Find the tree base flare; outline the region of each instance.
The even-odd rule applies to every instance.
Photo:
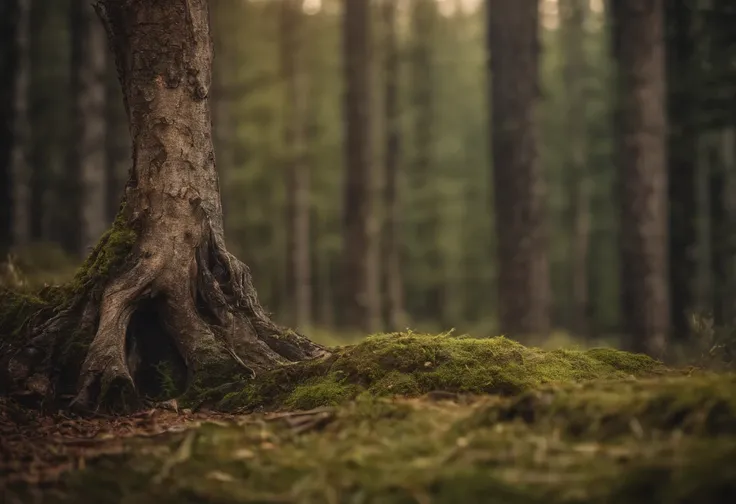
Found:
[[[136,234],[129,236],[125,247],[120,248],[120,240],[112,239],[121,232],[115,227],[104,237],[71,284],[22,301],[32,309],[8,315],[5,324],[18,323],[13,331],[16,335],[6,346],[10,356],[3,365],[8,389],[46,398],[67,399],[74,393],[69,405],[82,410],[97,410],[102,404],[127,410],[140,407],[143,397],[170,398],[189,390],[220,385],[224,380],[249,378],[287,363],[317,358],[329,354],[325,349],[302,336],[275,324],[260,306],[247,266],[230,254],[215,233],[207,232],[197,248],[163,247]],[[22,330],[16,319],[26,315]]]

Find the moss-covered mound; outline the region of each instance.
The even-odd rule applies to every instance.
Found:
[[[333,355],[325,360],[295,364],[263,375],[245,385],[235,384],[226,393],[221,389],[204,394],[191,394],[184,402],[196,403],[206,398],[220,409],[228,411],[278,407],[290,409],[307,409],[320,406],[337,404],[364,394],[376,397],[395,396],[414,397],[437,390],[461,393],[513,395],[550,383],[660,375],[669,372],[662,364],[646,356],[608,349],[546,351],[525,346],[503,337],[479,339],[462,336],[417,334],[409,332],[373,336],[356,345],[336,350]]]
[[[424,399],[365,399],[330,410],[316,411],[307,416],[248,416],[235,425],[210,423],[189,431],[130,441],[123,454],[88,463],[88,469],[68,477],[58,493],[46,493],[40,502],[53,502],[64,497],[66,502],[180,503],[185,502],[233,503],[363,503],[402,504],[430,502],[436,504],[475,503],[622,503],[731,503],[736,495],[736,435],[713,436],[706,430],[665,430],[657,435],[646,429],[609,439],[594,440],[561,435],[559,427],[569,412],[571,420],[585,416],[583,404],[597,404],[591,383],[589,393],[577,398],[570,394],[559,396],[557,421],[530,422],[499,414],[495,422],[477,422],[478,414],[488,419],[489,410],[508,411],[518,399],[491,397],[469,404]],[[621,402],[639,402],[655,407],[660,396],[654,379],[647,389],[620,389]],[[665,397],[671,388],[687,382],[665,381],[661,392]],[[604,395],[615,395],[615,389],[604,384]],[[588,419],[598,418],[594,405]],[[625,397],[632,393],[638,396],[632,401]],[[724,389],[732,379],[723,381]]]
[[[610,380],[542,387],[507,400],[488,401],[466,420],[461,429],[470,429],[518,420],[575,438],[601,440],[630,436],[642,438],[676,432],[687,435],[707,436],[736,435],[736,374],[706,374],[697,376],[663,377],[639,380]]]

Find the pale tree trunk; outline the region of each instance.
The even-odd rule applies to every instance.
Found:
[[[665,352],[670,316],[668,281],[668,262],[667,156],[666,152],[665,71],[663,0],[624,0],[615,4],[614,37],[618,59],[618,168],[621,181],[621,217],[622,289],[625,297],[624,312],[633,350],[660,356]]]
[[[341,304],[342,318],[341,324],[347,328],[375,332],[380,325],[379,275],[377,268],[376,230],[373,214],[373,199],[374,178],[372,173],[371,98],[371,39],[370,28],[371,12],[369,0],[346,0],[344,4],[343,21],[343,53],[345,84],[344,112],[346,124],[345,133],[345,157],[343,247],[342,300]]]
[[[570,283],[572,294],[572,329],[577,336],[587,336],[590,330],[589,311],[589,279],[590,207],[591,184],[587,162],[586,89],[587,64],[585,51],[586,43],[585,25],[588,6],[586,0],[560,0],[560,4],[565,61],[564,80],[566,84],[567,109],[566,126],[569,142],[569,168],[571,172],[571,245],[570,250],[571,272]]]
[[[77,186],[79,234],[75,249],[80,256],[84,257],[95,244],[107,227],[106,208],[106,163],[105,140],[106,133],[105,106],[105,69],[108,49],[104,31],[98,20],[89,0],[72,0],[72,85],[75,119],[74,123],[72,165],[70,170],[76,178]]]
[[[381,263],[382,269],[384,310],[388,328],[393,331],[401,329],[405,323],[403,300],[403,286],[400,262],[399,231],[400,207],[397,193],[400,149],[399,72],[399,51],[397,37],[397,5],[395,0],[384,0],[382,4],[382,15],[385,34],[383,59],[385,86],[384,96],[385,134],[383,199],[385,215],[383,226],[382,258]]]
[[[311,294],[310,219],[310,175],[306,157],[305,105],[306,93],[306,69],[304,63],[304,46],[307,42],[302,29],[303,21],[302,0],[282,0],[282,70],[286,92],[286,114],[284,126],[284,142],[287,155],[286,177],[287,197],[287,289],[293,325],[306,330],[311,324],[312,303]]]
[[[550,288],[544,175],[539,160],[537,109],[539,101],[539,76],[538,0],[488,0],[489,27],[488,48],[490,53],[489,78],[490,82],[493,178],[495,214],[498,248],[498,280],[499,320],[501,332],[512,336],[544,337],[549,330]]]
[[[190,390],[226,379],[238,370],[248,375],[286,363],[324,355],[324,350],[300,335],[275,325],[261,308],[248,267],[225,250],[218,177],[215,167],[208,95],[211,83],[212,50],[206,0],[172,0],[165,2],[145,2],[129,0],[101,0],[96,6],[108,32],[121,82],[133,143],[133,167],[126,188],[125,203],[111,231],[104,236],[69,289],[69,296],[49,319],[37,318],[29,323],[29,344],[11,361],[15,382],[32,374],[42,356],[55,362],[88,340],[82,336],[93,333],[82,365],[75,405],[93,405],[118,387],[142,386],[127,356],[131,348],[142,348],[140,359],[150,362],[150,355],[169,344],[185,367]]]
[[[30,178],[30,169],[28,148],[30,141],[29,100],[30,68],[30,22],[31,0],[17,0],[16,10],[15,53],[15,67],[13,87],[12,121],[13,127],[11,156],[10,165],[12,200],[11,227],[11,239],[13,247],[23,247],[29,243],[31,236]]]

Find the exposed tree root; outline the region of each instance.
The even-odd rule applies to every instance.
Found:
[[[255,377],[257,373],[291,362],[316,358],[327,354],[325,349],[302,336],[275,324],[268,316],[259,303],[248,267],[225,250],[223,241],[209,230],[204,241],[184,261],[176,248],[157,247],[149,254],[144,246],[139,246],[126,263],[132,265],[108,280],[102,289],[98,284],[106,279],[99,278],[48,317],[48,310],[36,314],[28,323],[29,339],[13,356],[8,367],[17,388],[27,387],[33,376],[45,375],[49,377],[43,396],[69,396],[73,374],[77,372],[76,394],[69,405],[82,410],[96,410],[113,393],[127,397],[129,391],[137,401],[151,389],[150,376],[137,371],[133,362],[150,359],[155,346],[160,352],[169,342],[174,354],[165,357],[185,368],[185,387],[215,385],[234,375]]]

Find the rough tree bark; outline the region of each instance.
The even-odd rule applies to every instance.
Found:
[[[49,318],[47,312],[29,320],[30,342],[9,364],[15,381],[33,376],[37,362],[53,360],[60,338],[86,342],[81,336],[89,330],[92,334],[79,375],[76,395],[72,403],[83,407],[98,403],[114,385],[139,385],[131,375],[127,353],[135,342],[145,351],[154,341],[171,343],[186,367],[189,387],[221,378],[228,369],[254,373],[286,363],[324,355],[325,350],[300,335],[275,325],[260,306],[248,267],[225,250],[220,195],[212,142],[208,95],[211,82],[212,51],[206,0],[172,0],[165,2],[143,2],[139,0],[102,0],[95,5],[106,27],[117,65],[133,142],[133,167],[126,187],[125,200],[112,231],[104,236],[69,290],[70,294]],[[131,238],[131,247],[112,272],[102,267],[120,247],[126,236]]]
[[[397,37],[397,3],[393,0],[384,0],[382,4],[382,15],[385,34],[383,59],[385,84],[384,101],[385,128],[384,175],[383,201],[386,213],[383,225],[382,256],[381,264],[383,272],[382,276],[384,293],[383,298],[385,303],[384,310],[386,322],[389,330],[399,330],[404,324],[403,289],[398,236],[399,226],[399,203],[397,194],[400,144],[399,85],[399,51]]]
[[[493,183],[499,266],[498,288],[500,331],[513,336],[544,336],[549,330],[550,285],[547,249],[545,195],[544,177],[538,154],[537,106],[539,99],[539,79],[538,0],[488,0],[488,25],[489,73],[493,163]]]
[[[662,0],[626,0],[613,3],[615,53],[617,57],[618,82],[617,139],[619,174],[621,182],[621,245],[623,306],[631,349],[660,357],[666,349],[666,337],[669,331],[668,250],[667,170],[666,138],[664,25]]]
[[[302,28],[302,0],[282,0],[282,71],[286,88],[286,116],[284,128],[284,142],[288,155],[286,171],[288,239],[287,252],[287,289],[289,293],[289,306],[292,316],[292,323],[298,328],[306,329],[310,326],[312,309],[311,288],[312,279],[310,249],[310,173],[306,158],[306,125],[305,118],[306,78],[303,55],[304,51],[303,46],[306,42]]]
[[[371,12],[369,0],[345,0],[343,15],[343,39],[344,73],[346,86],[344,102],[346,128],[345,141],[344,221],[343,226],[342,326],[374,333],[380,325],[379,278],[376,268],[377,255],[372,202],[374,182],[372,174],[371,95]]]

